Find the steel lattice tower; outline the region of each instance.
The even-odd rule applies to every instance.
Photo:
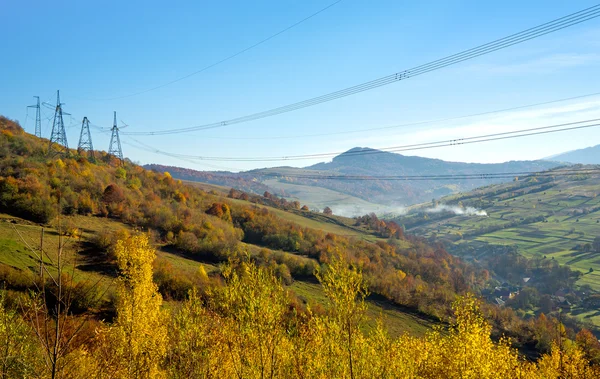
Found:
[[[108,153],[109,155],[113,155],[120,159],[122,164],[124,160],[119,136],[119,130],[117,125],[116,112],[115,110],[114,115],[114,121],[112,129],[112,133]]]
[[[66,134],[63,119],[62,103],[60,103],[59,91],[57,91],[57,102],[53,124],[50,140],[48,154],[51,155],[62,153],[68,153],[68,146]]]
[[[35,131],[35,136],[41,138],[41,119],[40,104],[40,100],[39,96],[35,96],[33,97],[37,99],[37,104],[29,106],[27,107],[30,108],[36,108],[36,112]]]
[[[93,147],[91,134],[89,128],[89,120],[84,116],[82,123],[80,137],[77,150],[79,155],[83,155],[87,151],[88,158],[91,162],[95,161],[94,151]]]

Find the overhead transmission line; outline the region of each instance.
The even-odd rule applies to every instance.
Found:
[[[156,135],[175,134],[217,128],[252,121],[277,115],[309,107],[380,87],[434,71],[496,51],[587,21],[600,16],[600,4],[588,8],[505,37],[449,56],[377,79],[320,96],[265,111],[227,120],[196,126],[153,131],[128,132],[127,135]]]
[[[564,168],[542,171],[525,171],[503,172],[484,172],[468,174],[410,175],[388,175],[384,176],[354,175],[344,175],[302,174],[280,173],[265,173],[261,172],[243,173],[241,177],[283,177],[299,179],[318,180],[360,181],[421,181],[480,180],[505,179],[519,179],[533,176],[537,178],[552,177],[570,177],[586,175],[600,175],[600,167],[596,168]],[[235,176],[222,175],[221,178],[241,178],[239,176]]]
[[[537,103],[517,106],[495,110],[476,113],[472,114],[435,119],[385,126],[333,132],[285,136],[238,137],[218,137],[204,136],[201,138],[210,139],[245,140],[267,140],[294,139],[310,137],[317,137],[337,135],[357,133],[381,130],[386,130],[410,126],[414,126],[439,123],[488,115],[501,113],[552,104],[596,96],[600,95],[600,92],[593,93]]]
[[[359,156],[395,152],[412,151],[485,142],[560,132],[582,129],[600,126],[600,119],[585,120],[519,130],[452,139],[423,143],[397,146],[374,149],[353,151],[320,153],[312,154],[271,157],[230,157],[198,156],[165,152],[148,145],[131,137],[128,137],[139,145],[144,146],[145,150],[166,156],[204,161],[229,161],[252,162],[281,161],[315,159],[322,159],[337,156],[342,154],[345,156]]]
[[[429,175],[400,175],[382,176],[338,175],[300,174],[270,173],[256,173],[255,176],[279,177],[287,177],[301,179],[328,180],[370,181],[379,181],[377,180],[390,181],[435,180],[462,180],[495,179],[504,179],[530,176],[541,177],[570,176],[589,175],[600,174],[600,168],[585,168],[581,169],[564,169],[544,171],[530,171],[500,172],[498,173],[490,172],[467,174]]]
[[[198,70],[160,85],[137,92],[126,95],[101,99],[89,99],[92,100],[105,101],[126,98],[135,96],[156,90],[181,81],[208,70],[216,66],[232,59],[247,52],[248,51],[257,47],[286,32],[307,21],[341,2],[343,0],[336,0],[325,7],[287,27],[243,49],[220,60],[210,64]]]

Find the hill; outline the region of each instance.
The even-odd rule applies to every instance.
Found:
[[[594,146],[567,152],[550,157],[548,159],[553,161],[566,162],[576,164],[600,164],[600,145]]]
[[[185,169],[174,169],[169,171],[177,178],[231,186],[241,190],[248,190],[260,194],[266,190],[306,204],[311,208],[322,209],[327,205],[337,214],[355,216],[372,212],[383,213],[391,208],[405,206],[490,184],[499,183],[506,180],[501,178],[483,178],[477,181],[461,179],[435,180],[353,180],[335,179],[335,176],[351,175],[368,177],[375,176],[452,175],[464,175],[490,173],[541,171],[558,166],[559,163],[547,161],[514,161],[497,164],[482,164],[455,162],[384,152],[368,148],[354,148],[333,158],[332,162],[316,164],[305,168],[281,167],[254,170],[238,173],[217,173],[203,172]],[[146,168],[164,171],[168,168],[148,164]],[[321,180],[319,176],[329,177]]]
[[[599,166],[573,166],[571,170],[582,170],[582,174],[566,175],[566,169],[557,169],[549,172],[555,175],[524,177],[510,183],[487,186],[473,191],[445,197],[438,201],[413,207],[408,214],[393,219],[411,232],[428,238],[445,241],[447,248],[453,253],[475,262],[490,270],[500,282],[507,281],[518,287],[524,286],[523,278],[529,278],[529,284],[537,288],[540,294],[564,297],[564,293],[572,294],[571,303],[575,304],[571,313],[583,319],[600,323],[597,313],[593,312],[584,304],[591,294],[600,290],[600,196],[600,178],[597,172]],[[553,277],[550,281],[543,277],[546,273],[541,268],[554,267],[558,270],[564,265],[575,271],[561,278]]]
[[[71,362],[98,369],[89,362],[109,362],[113,349],[103,343],[114,337],[128,347],[127,338],[154,338],[156,328],[182,333],[165,337],[160,343],[169,344],[169,359],[182,359],[190,353],[189,345],[198,335],[210,345],[204,352],[217,354],[216,343],[241,355],[255,352],[237,338],[254,338],[258,330],[260,344],[270,338],[265,325],[282,337],[287,351],[306,348],[305,341],[325,350],[321,342],[333,329],[343,331],[351,324],[353,333],[365,347],[433,343],[426,351],[438,351],[444,340],[470,338],[459,325],[466,320],[477,320],[477,339],[495,350],[491,337],[510,336],[513,344],[536,356],[532,346],[547,352],[553,339],[553,322],[524,321],[509,310],[478,302],[466,293],[484,291],[488,284],[487,272],[448,254],[441,245],[404,234],[399,224],[369,215],[354,219],[312,212],[268,192],[260,196],[230,189],[225,197],[222,188],[211,185],[191,185],[175,179],[167,172],[157,173],[98,151],[93,161],[72,150],[63,155],[48,156],[47,142],[25,133],[17,124],[0,116],[0,280],[3,285],[1,307],[11,307],[11,318],[21,320],[18,306],[27,295],[37,299],[22,317],[42,317],[47,328],[31,323],[42,334],[67,323],[83,322],[88,329],[72,328],[79,334],[65,354],[81,354]],[[136,334],[127,325],[130,307],[142,307],[143,320],[154,320],[151,328]],[[452,328],[449,334],[439,329],[428,340],[405,336],[393,341],[386,333],[421,335],[436,324]],[[124,339],[110,332],[121,328],[130,334]],[[574,324],[567,324],[566,334],[575,340]],[[135,321],[136,331],[151,324]],[[148,243],[158,247],[157,260]],[[339,345],[333,338],[328,348]],[[451,305],[455,299],[456,321]],[[52,317],[59,317],[63,321],[54,323]]]
[[[558,166],[556,162],[536,161],[513,161],[496,164],[486,164],[455,162],[384,152],[368,148],[354,148],[336,157],[330,163],[320,163],[307,168],[342,175],[379,176],[451,175],[462,175],[486,173],[517,172],[522,171],[541,171]],[[364,198],[370,201],[385,204],[409,205],[429,200],[453,193],[470,190],[480,186],[501,182],[506,179],[495,179],[488,178],[477,181],[457,179],[445,180],[385,181],[370,181],[366,183],[351,181],[317,181],[319,186],[355,193],[362,193]]]
[[[434,288],[444,288],[453,294],[464,289],[461,281],[450,280],[451,273],[477,277],[479,282],[484,279],[469,266],[433,246],[404,236],[398,226],[392,223],[357,224],[355,220],[301,210],[299,206],[269,194],[259,196],[233,191],[226,196],[219,187],[191,185],[173,178],[168,172],[158,173],[144,169],[128,161],[122,162],[104,152],[96,152],[96,160],[92,161],[72,150],[66,155],[47,156],[48,141],[25,133],[16,122],[0,117],[0,210],[7,222],[0,222],[0,278],[10,290],[30,289],[34,282],[24,285],[39,269],[37,246],[43,227],[48,271],[55,272],[59,238],[70,239],[70,246],[65,251],[76,272],[76,277],[83,281],[103,279],[110,283],[116,272],[115,262],[111,252],[118,237],[136,230],[146,230],[160,253],[156,279],[163,297],[181,301],[196,284],[198,266],[218,277],[222,274],[216,265],[226,262],[250,259],[258,265],[273,271],[287,285],[303,280],[313,284],[315,268],[340,252],[353,263],[360,264],[374,294],[426,320],[443,319],[450,311],[450,298],[435,296]],[[425,261],[416,260],[415,252],[431,259]],[[406,281],[389,282],[400,274]],[[427,297],[419,292],[430,287]]]

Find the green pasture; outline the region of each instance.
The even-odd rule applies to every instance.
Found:
[[[432,329],[435,324],[429,320],[425,319],[413,314],[404,312],[390,302],[382,301],[367,300],[367,318],[365,328],[367,330],[371,330],[376,327],[377,320],[380,320],[390,335],[394,337],[407,333],[416,336],[422,336]],[[327,300],[320,284],[316,283],[300,281],[296,281],[289,287],[301,299],[309,304],[320,304],[327,307]]]

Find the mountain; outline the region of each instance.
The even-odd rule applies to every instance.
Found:
[[[388,176],[456,175],[534,171],[541,171],[558,166],[557,162],[539,161],[513,161],[495,164],[488,164],[453,162],[415,156],[405,156],[400,154],[385,152],[368,148],[354,148],[336,157],[330,163],[320,163],[306,168],[343,175]],[[364,199],[378,203],[408,205],[437,198],[448,194],[470,190],[485,185],[507,181],[507,179],[497,179],[483,178],[478,180],[452,179],[445,180],[402,180],[392,181],[386,180],[360,181],[321,180],[317,184],[326,188],[337,189],[347,193],[356,194]]]
[[[410,205],[455,193],[472,190],[478,187],[512,180],[513,178],[494,178],[484,177],[474,180],[451,178],[444,180],[435,179],[427,180],[380,180],[376,179],[358,180],[336,179],[335,176],[410,176],[433,175],[455,175],[543,171],[560,165],[553,161],[513,161],[495,164],[487,164],[452,162],[435,159],[385,152],[369,148],[356,147],[337,156],[330,162],[317,164],[304,168],[280,167],[253,170],[239,173],[221,172],[206,172],[148,164],[146,168],[161,171],[168,171],[176,178],[222,185],[261,194],[267,191],[298,200],[312,208],[321,209],[328,205],[337,214],[352,216],[374,212],[379,213],[390,207]]]
[[[600,164],[600,145],[594,146],[562,153],[548,158],[554,161],[571,163],[578,164]]]
[[[246,175],[223,171],[199,171],[175,166],[171,166],[156,164],[148,164],[143,166],[145,169],[163,173],[168,172],[176,179],[192,181],[219,185],[237,189],[243,191],[259,194],[263,194],[266,190],[280,195],[285,195],[285,192],[279,192],[257,181],[253,181],[252,178]]]

